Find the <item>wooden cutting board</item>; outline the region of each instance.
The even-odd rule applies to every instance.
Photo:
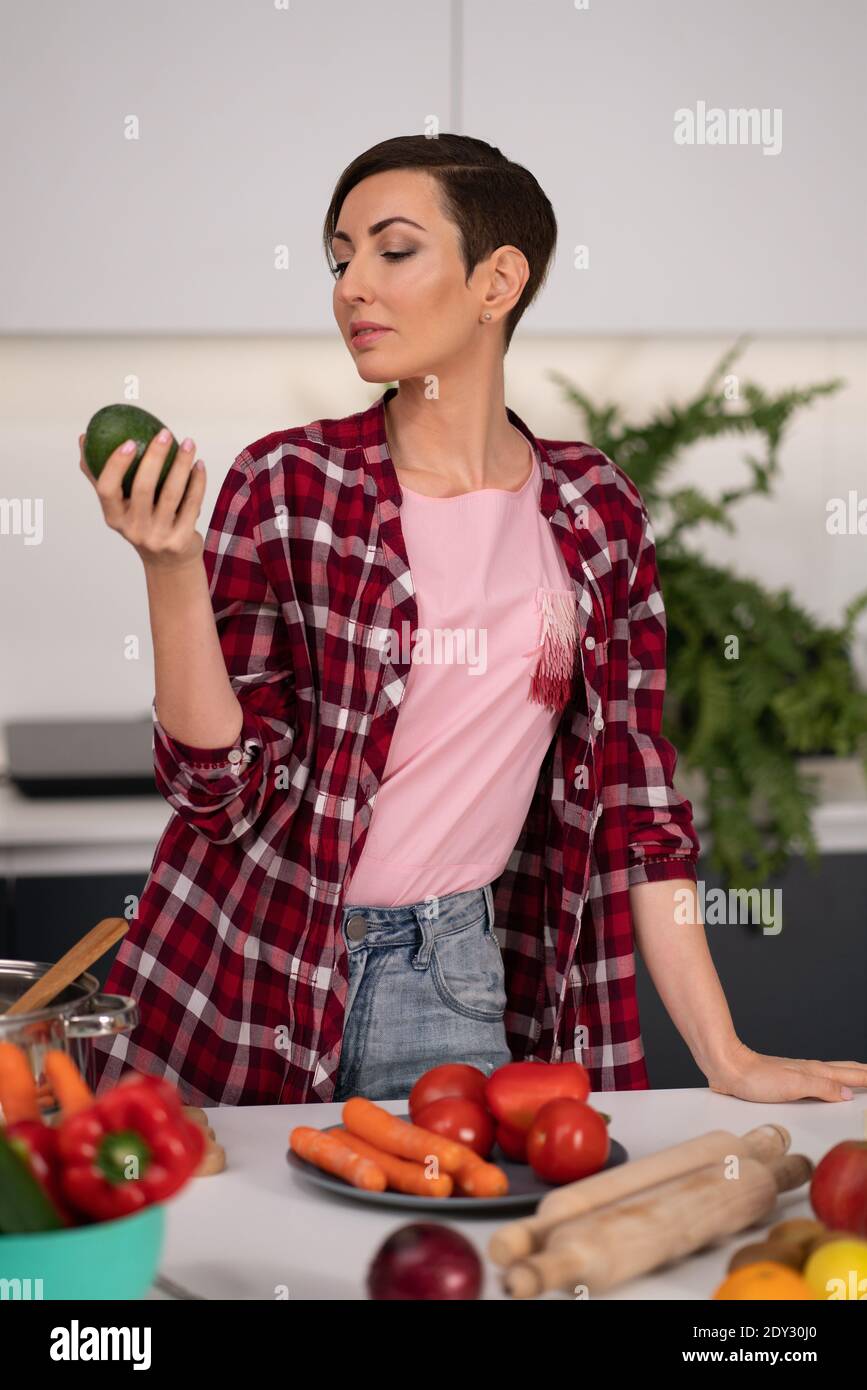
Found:
[[[195,1174],[196,1177],[213,1175],[224,1170],[226,1166],[226,1157],[224,1148],[216,1142],[215,1132],[209,1124],[205,1111],[199,1107],[183,1106],[184,1113],[188,1120],[196,1124],[205,1131],[206,1143],[206,1149],[201,1163]]]

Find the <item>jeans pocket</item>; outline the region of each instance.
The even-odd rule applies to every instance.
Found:
[[[439,996],[445,1005],[461,1015],[483,1021],[498,1021],[504,1018],[507,1002],[504,981],[504,968],[499,944],[492,932],[487,906],[484,914],[465,926],[436,937],[431,954],[430,967],[433,982]]]

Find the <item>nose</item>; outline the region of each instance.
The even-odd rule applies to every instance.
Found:
[[[370,299],[369,291],[363,281],[361,270],[359,266],[359,258],[356,254],[350,261],[340,278],[335,280],[335,289],[337,298],[343,303],[349,306],[359,302],[368,303]]]
[[[366,306],[370,304],[371,300],[370,294],[363,288],[353,288],[348,294],[342,287],[337,297],[339,303],[348,310],[362,306]]]

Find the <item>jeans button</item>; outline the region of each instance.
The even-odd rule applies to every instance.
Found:
[[[350,941],[357,942],[363,941],[366,935],[367,927],[365,919],[363,915],[353,915],[348,919],[346,930],[346,934]]]

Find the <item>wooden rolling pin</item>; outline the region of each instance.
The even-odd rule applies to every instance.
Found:
[[[591,1296],[697,1251],[715,1239],[730,1235],[765,1219],[775,1205],[778,1193],[796,1188],[810,1179],[814,1165],[805,1155],[786,1154],[767,1163],[751,1157],[741,1158],[738,1177],[726,1177],[719,1162],[697,1169],[553,1229],[544,1249],[512,1265],[503,1276],[504,1289],[518,1299],[532,1297],[552,1288],[573,1290],[581,1285]]]
[[[715,1162],[722,1163],[729,1154],[755,1158],[766,1162],[783,1155],[791,1145],[791,1135],[780,1125],[766,1124],[739,1136],[723,1130],[715,1130],[641,1158],[598,1173],[554,1190],[543,1198],[532,1217],[512,1222],[498,1229],[490,1240],[488,1254],[495,1264],[507,1266],[541,1248],[549,1231],[561,1223],[679,1175]]]

